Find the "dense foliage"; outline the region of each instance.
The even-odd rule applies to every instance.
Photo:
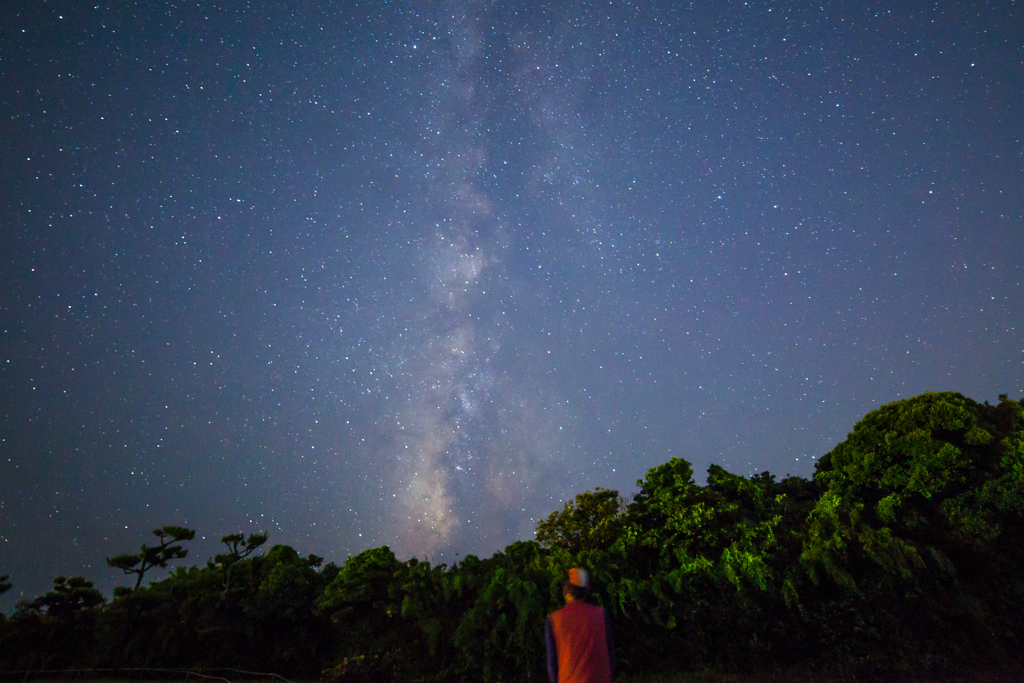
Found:
[[[111,566],[137,576],[135,589],[121,588],[109,602],[83,577],[56,577],[52,591],[0,618],[0,672],[71,667],[231,667],[337,680],[544,681],[542,631],[544,616],[561,605],[560,576],[569,566],[589,567],[597,587],[592,599],[609,609],[622,668],[635,672],[704,667],[803,666],[883,671],[942,669],[1010,658],[1024,645],[1024,546],[1024,408],[1003,395],[999,405],[979,404],[956,393],[932,393],[882,406],[859,422],[845,441],[819,460],[813,480],[793,477],[778,481],[768,473],[746,478],[712,465],[705,486],[695,484],[690,463],[677,457],[648,471],[631,502],[606,489],[585,492],[538,524],[537,541],[517,542],[487,560],[469,556],[453,567],[397,559],[387,547],[368,550],[337,566],[277,544],[264,554],[253,553],[268,540],[265,534],[225,536],[226,551],[202,567],[177,568],[166,579],[141,586],[142,571],[183,557],[190,530],[169,526],[154,532],[162,545],[110,559]],[[0,591],[11,582],[0,576]]]

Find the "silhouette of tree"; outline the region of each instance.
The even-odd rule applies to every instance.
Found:
[[[105,601],[100,591],[94,588],[94,584],[80,576],[68,578],[62,576],[54,577],[53,589],[44,595],[36,598],[28,605],[28,609],[47,613],[56,618],[67,618],[81,611],[96,607]]]
[[[231,593],[232,573],[233,566],[253,553],[256,549],[265,544],[268,538],[268,532],[257,534],[250,534],[247,540],[241,533],[224,536],[220,541],[228,547],[228,553],[219,554],[214,557],[214,564],[222,569],[224,576],[223,581],[225,596]]]
[[[138,576],[134,589],[138,589],[142,582],[145,572],[154,567],[165,568],[170,560],[184,558],[188,552],[179,545],[171,545],[181,541],[192,540],[196,531],[176,526],[165,526],[151,532],[160,539],[160,546],[150,547],[143,544],[138,554],[124,554],[106,559],[108,566],[120,569],[127,575],[134,574]]]
[[[268,533],[264,532],[260,534],[250,534],[247,540],[242,533],[228,535],[224,536],[220,541],[228,547],[228,552],[224,554],[215,555],[214,562],[223,566],[229,566],[242,559],[246,558],[267,541],[268,537]]]

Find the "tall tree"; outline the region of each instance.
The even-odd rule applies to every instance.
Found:
[[[152,547],[143,544],[138,554],[124,554],[106,559],[108,566],[120,569],[127,575],[136,574],[137,579],[134,589],[138,589],[142,582],[145,572],[155,567],[165,568],[170,560],[184,558],[187,554],[187,550],[183,549],[181,545],[173,545],[180,542],[193,539],[196,531],[177,526],[165,526],[152,532],[160,541],[160,545]]]
[[[216,555],[214,559],[216,566],[220,567],[224,574],[224,592],[226,597],[231,591],[232,568],[235,564],[249,556],[258,548],[267,542],[268,536],[267,531],[259,534],[250,534],[247,539],[241,533],[224,536],[221,541],[228,549],[227,553]]]
[[[267,541],[268,537],[267,531],[259,534],[250,534],[247,540],[241,533],[224,536],[220,541],[229,548],[227,553],[217,555],[214,559],[215,563],[224,566],[229,566],[242,559],[246,558]]]
[[[54,584],[53,589],[44,595],[36,598],[28,605],[28,609],[46,613],[58,618],[70,617],[84,610],[88,610],[100,605],[105,601],[100,591],[94,588],[94,584],[80,576],[72,577],[68,579],[62,576],[54,577]]]
[[[562,510],[553,512],[537,526],[536,540],[543,548],[562,548],[574,555],[582,550],[605,550],[617,539],[621,526],[619,517],[624,505],[617,491],[597,487],[593,492],[589,491],[577,495],[574,500],[567,503]]]
[[[929,393],[885,405],[863,417],[846,440],[819,460],[814,478],[825,489],[810,518],[810,534],[802,558],[815,580],[826,575],[842,586],[863,588],[863,580],[885,583],[912,578],[928,566],[941,573],[954,572],[951,562],[977,575],[979,564],[1002,543],[1018,546],[1009,534],[1019,528],[1021,510],[1003,502],[1019,498],[1022,491],[1019,473],[1024,437],[1024,409],[1004,396],[1000,406],[981,405],[955,392]]]

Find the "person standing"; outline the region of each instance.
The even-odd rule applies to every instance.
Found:
[[[583,600],[589,594],[589,575],[584,569],[573,568],[566,573],[563,580],[563,595],[567,605],[548,616],[545,626],[548,674],[551,683],[611,683],[614,679],[614,652],[611,631],[605,610],[600,607],[588,604]]]

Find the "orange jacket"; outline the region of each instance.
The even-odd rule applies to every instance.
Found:
[[[576,600],[550,615],[546,622],[545,630],[548,659],[548,672],[551,683],[611,683],[613,679],[613,663],[614,655],[610,630],[605,612],[602,608]]]

